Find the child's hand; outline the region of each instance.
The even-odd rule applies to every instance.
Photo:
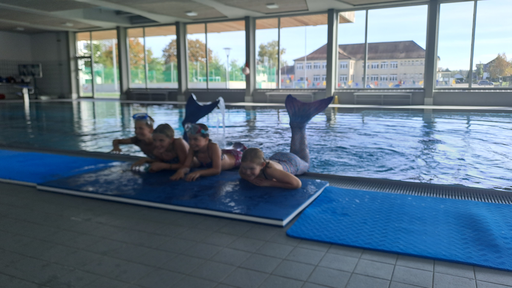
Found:
[[[184,174],[185,174],[181,169],[177,171],[174,175],[170,177],[170,180],[176,181],[177,180],[184,178]]]
[[[200,172],[193,172],[189,174],[188,174],[185,180],[188,181],[193,181],[198,180],[196,179],[200,177]]]
[[[118,147],[113,148],[110,152],[110,153],[116,154],[120,154],[122,151],[123,150]]]
[[[152,163],[149,169],[150,172],[157,172],[166,169],[168,166],[168,164],[160,162],[155,162],[153,163]]]
[[[131,169],[133,169],[140,166],[144,165],[146,163],[146,159],[142,158],[143,159],[140,159],[131,165]]]

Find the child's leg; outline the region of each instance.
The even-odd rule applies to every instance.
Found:
[[[309,164],[309,152],[307,144],[305,131],[307,123],[317,114],[325,110],[332,101],[333,97],[329,97],[309,103],[301,102],[291,95],[288,95],[285,102],[286,108],[290,117],[290,125],[292,133],[290,148],[290,152],[296,155]]]

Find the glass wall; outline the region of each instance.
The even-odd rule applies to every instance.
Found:
[[[193,89],[198,88],[203,89],[207,88],[206,76],[207,67],[206,69],[207,58],[212,57],[212,51],[206,47],[206,24],[203,23],[199,24],[195,24],[187,25],[187,49],[188,71],[188,87]]]
[[[245,80],[245,76],[242,72],[242,68],[245,67],[245,21],[231,21],[227,22],[215,22],[204,24],[193,24],[187,25],[187,36],[189,79],[188,78],[189,88],[230,89],[245,89],[246,85]]]
[[[264,19],[256,19],[256,50],[256,89],[273,89],[278,88],[277,74],[278,52],[279,22],[278,18],[268,18]],[[285,65],[283,74],[289,74],[291,71],[291,67]],[[286,51],[284,49],[280,49],[281,55]],[[293,72],[291,76],[291,78],[294,78]]]
[[[169,26],[150,27],[145,28],[145,45],[148,81],[147,86],[149,88],[177,88],[178,77],[177,62],[177,54],[176,29],[174,25]]]
[[[133,29],[127,29],[128,43],[128,52],[130,75],[130,88],[146,88],[146,66],[145,51],[144,36],[144,32],[143,28],[135,28]]]
[[[367,76],[371,79],[365,84],[369,88],[423,88],[427,22],[428,7],[425,5],[417,6],[369,10],[368,13],[368,35]],[[389,80],[390,76],[394,79],[396,77],[396,81]],[[386,80],[380,81],[381,78]]]
[[[364,87],[363,80],[362,82],[365,42],[366,11],[351,11],[339,13],[338,36],[338,63],[336,71],[337,71],[337,89],[352,88],[360,88]]]
[[[327,55],[326,51],[327,39],[327,14],[312,15],[258,19],[256,23],[256,54],[257,60],[256,87],[260,89],[272,89],[276,88],[287,89],[326,89],[326,73]]]
[[[118,49],[117,44],[117,30],[108,30],[106,31],[96,31],[91,33],[94,75],[94,97],[109,98],[118,98],[120,94],[119,77],[119,72],[118,68],[119,58],[117,54]]]
[[[477,1],[477,10],[473,65],[474,72],[473,79],[473,88],[479,88],[512,87],[512,17],[510,17],[510,11],[512,11],[512,1],[506,0],[489,0],[487,1]]]
[[[471,43],[474,2],[462,2],[460,3],[447,3],[441,4],[440,9],[438,43],[438,56],[436,80],[436,87],[469,87],[469,71],[471,56]]]
[[[339,13],[338,42],[337,85],[338,89],[351,88],[422,88],[424,77],[427,18],[428,7],[426,5],[418,6],[343,12]],[[365,28],[367,28],[367,45],[365,41]],[[368,19],[368,27],[365,26]]]
[[[77,64],[79,73],[79,93],[80,97],[118,98],[120,94],[119,81],[119,59],[117,53],[117,30],[107,30],[105,31],[100,31],[76,33],[77,49]]]

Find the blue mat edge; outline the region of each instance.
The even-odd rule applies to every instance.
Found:
[[[508,269],[498,266],[488,265],[484,265],[479,263],[475,263],[471,261],[459,261],[451,259],[440,257],[433,257],[411,253],[407,253],[390,250],[367,247],[355,245],[343,244],[336,243],[334,242],[315,239],[311,237],[301,237],[294,235],[290,232],[295,224],[296,222],[300,220],[301,215],[299,215],[296,221],[287,229],[286,234],[287,236],[292,238],[311,241],[320,243],[324,243],[334,245],[361,249],[366,250],[389,253],[400,255],[409,256],[425,259],[436,260],[444,261],[452,263],[456,263],[466,265],[471,265],[479,267],[495,269],[503,271],[512,271],[512,269]],[[398,193],[394,193],[378,191],[372,191],[359,189],[345,188],[330,186],[330,187],[339,189],[354,190],[375,193],[385,193],[401,195]],[[424,196],[412,195],[407,195],[415,197],[436,198],[441,198],[439,197]],[[460,199],[442,198],[447,199],[461,201],[469,201],[473,202],[472,200]],[[305,212],[307,208],[302,211]]]

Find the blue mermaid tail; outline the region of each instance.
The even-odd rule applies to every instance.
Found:
[[[292,132],[292,137],[290,147],[290,152],[296,155],[309,164],[309,153],[305,131],[307,123],[317,114],[325,110],[332,101],[334,97],[328,97],[323,99],[308,103],[300,101],[291,95],[288,95],[285,101],[285,105],[290,118],[290,125]]]
[[[205,105],[198,103],[195,95],[191,94],[187,101],[185,108],[185,117],[182,122],[183,128],[187,124],[194,124],[202,118],[207,115],[211,112],[219,105],[220,99],[217,100]],[[185,129],[184,131],[183,139],[186,141],[188,140],[187,135]]]

